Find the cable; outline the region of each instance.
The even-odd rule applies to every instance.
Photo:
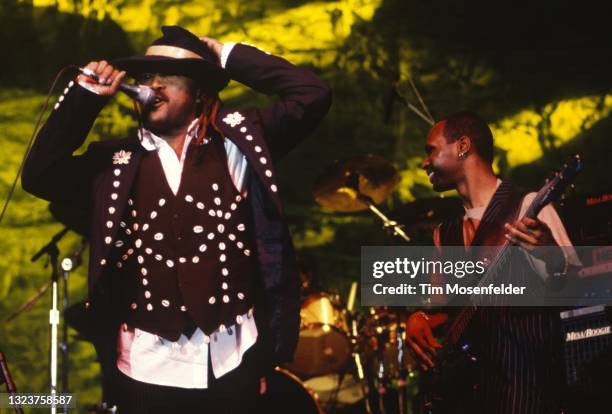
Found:
[[[50,88],[35,125],[34,129],[30,138],[24,155],[22,159],[17,173],[10,189],[6,197],[0,216],[0,224],[7,210],[9,204],[13,196],[18,181],[22,173],[23,168],[28,155],[41,123],[43,116],[47,110],[49,101],[58,81],[65,72],[66,70],[77,67],[72,64],[61,69],[56,76]]]

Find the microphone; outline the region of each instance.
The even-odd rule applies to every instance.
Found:
[[[153,89],[147,86],[143,85],[130,85],[122,82],[119,86],[119,90],[120,90],[129,96],[133,99],[137,101],[142,105],[146,107],[154,103],[155,99],[155,93]],[[78,71],[88,77],[93,79],[99,83],[99,77],[96,73],[91,70],[87,68],[83,68],[77,67]]]

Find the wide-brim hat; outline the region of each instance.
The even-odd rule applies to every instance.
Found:
[[[185,29],[178,26],[162,26],[163,36],[153,42],[144,55],[121,58],[114,61],[115,65],[119,68],[126,71],[132,78],[144,73],[158,73],[172,75],[183,75],[196,80],[207,93],[217,93],[227,85],[230,79],[226,71],[219,66],[217,57],[197,36]]]

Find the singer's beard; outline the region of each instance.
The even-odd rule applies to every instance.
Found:
[[[178,110],[181,109],[169,104],[167,101],[158,105],[147,108],[143,111],[143,126],[158,136],[165,136],[172,135],[178,131],[182,130],[192,122],[195,116],[194,111]]]

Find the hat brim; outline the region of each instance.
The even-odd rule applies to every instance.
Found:
[[[189,77],[199,82],[204,89],[208,92],[216,93],[223,89],[229,83],[230,77],[224,69],[216,65],[201,59],[191,58],[185,58],[179,59],[153,55],[146,55],[144,56],[136,56],[116,59],[114,62],[117,67],[127,72],[130,76],[135,77],[144,73],[159,73],[171,75],[180,75]]]

